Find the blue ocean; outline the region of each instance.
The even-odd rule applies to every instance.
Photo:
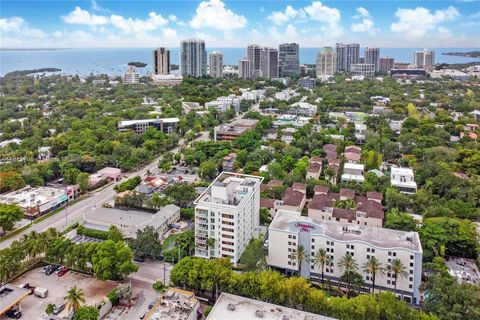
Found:
[[[152,54],[152,48],[110,48],[108,49],[73,49],[51,50],[26,50],[0,51],[0,77],[11,71],[53,67],[61,69],[61,74],[79,75],[100,74],[121,75],[125,72],[128,62],[137,61],[147,63],[146,67],[137,69],[141,76],[151,72]],[[464,52],[479,50],[478,48],[428,48],[435,51],[437,63],[465,63],[475,61],[480,61],[480,59],[442,55],[443,52],[451,52],[455,51]],[[413,55],[416,50],[421,50],[425,48],[381,48],[381,56],[393,57],[396,62],[413,62]],[[224,64],[238,64],[238,60],[246,55],[246,48],[207,48],[208,53],[215,50],[223,52],[224,56]],[[314,64],[320,48],[300,48],[300,62],[306,64]],[[179,56],[179,49],[174,47],[171,51],[171,63],[178,64]]]

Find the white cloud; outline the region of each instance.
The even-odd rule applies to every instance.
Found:
[[[436,10],[432,13],[429,9],[422,7],[418,7],[414,9],[406,9],[398,8],[395,14],[398,19],[398,22],[392,23],[390,27],[391,31],[398,33],[407,38],[419,39],[429,34],[429,32],[435,31],[435,33],[447,30],[444,28],[440,29],[440,24],[454,20],[460,16],[460,14],[456,8],[450,5],[448,8],[441,10]]]
[[[469,18],[476,19],[480,19],[480,11],[479,11],[475,13],[470,15]]]
[[[267,18],[277,25],[281,25],[287,22],[292,19],[296,18],[297,16],[304,15],[304,13],[302,9],[297,10],[292,7],[293,6],[287,5],[284,12],[279,11],[275,11],[270,14]]]
[[[177,16],[172,14],[171,13],[168,17],[169,20],[173,22],[176,22],[177,20]]]
[[[377,33],[378,29],[375,28],[375,24],[371,15],[369,11],[363,7],[359,7],[355,9],[358,14],[353,16],[352,18],[357,20],[361,18],[361,21],[352,23],[351,28],[352,31],[357,32],[367,32],[371,35],[375,35]]]
[[[124,18],[123,16],[115,15],[111,15],[110,19],[113,26],[118,28],[127,33],[136,33],[155,30],[167,24],[167,20],[160,15],[153,12],[149,12],[149,18],[145,20],[140,19]]]
[[[357,8],[356,9],[356,10],[358,14],[359,15],[355,15],[354,18],[370,17],[370,14],[368,10],[363,7],[359,7]]]
[[[13,34],[19,37],[43,38],[46,36],[46,33],[39,29],[33,28],[30,27],[23,18],[15,16],[10,18],[0,18],[0,31],[3,39],[3,34]]]
[[[311,19],[317,21],[330,24],[338,24],[340,20],[341,15],[339,9],[329,7],[324,5],[319,1],[313,1],[311,5],[304,8],[305,11]]]
[[[245,16],[236,14],[231,10],[226,8],[224,3],[220,0],[209,0],[207,1],[202,1],[197,7],[195,15],[190,22],[190,26],[196,29],[206,28],[204,27],[225,31],[239,29],[244,27],[247,23]]]
[[[72,12],[61,18],[67,23],[72,24],[81,24],[93,26],[101,25],[105,25],[109,23],[108,17],[99,15],[91,14],[87,11],[80,8],[80,7],[76,7]]]

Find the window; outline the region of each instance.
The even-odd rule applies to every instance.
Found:
[[[330,241],[327,241],[326,244],[329,245],[330,245]]]
[[[291,265],[291,261],[288,261],[288,265]]]
[[[375,249],[372,249],[371,252],[374,253],[375,253]]]
[[[289,240],[288,245],[292,245],[292,242],[290,241]]]
[[[410,259],[413,260],[414,260],[414,256],[412,255],[410,255]]]
[[[393,252],[393,256],[396,257],[396,252]]]
[[[291,252],[293,250],[290,248],[288,248],[288,252]]]
[[[351,245],[351,249],[354,249],[354,245]]]
[[[390,280],[387,280],[387,284],[390,285],[391,284]]]
[[[409,288],[412,289],[413,287],[412,283],[411,285],[410,283]]]
[[[315,249],[315,246],[313,245],[311,245],[311,249]]]
[[[391,256],[392,253],[389,251],[388,252],[388,256]]]
[[[295,234],[294,236],[293,234],[292,239],[294,239],[295,241],[296,238]]]
[[[349,249],[350,247],[349,243],[348,245],[347,243],[346,248]]]
[[[315,241],[314,237],[313,239],[312,237],[311,242],[314,243]]]
[[[370,259],[370,255],[365,256],[367,257],[367,261],[368,260]]]
[[[288,239],[291,239],[292,236],[290,235],[288,235]]]
[[[413,281],[413,277],[409,277],[409,281]]]
[[[367,252],[370,252],[370,248],[367,248]]]
[[[413,274],[413,270],[409,270],[411,271],[408,273]]]
[[[414,267],[412,266],[414,265],[412,261],[410,264],[410,267]]]
[[[391,263],[391,259],[389,257],[388,262],[389,263]]]
[[[334,251],[334,249],[332,247],[330,251],[332,254]]]

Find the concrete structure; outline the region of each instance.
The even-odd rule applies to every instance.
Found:
[[[173,132],[175,128],[179,121],[179,118],[158,118],[154,119],[150,119],[128,120],[120,121],[118,125],[118,129],[121,133],[129,130],[133,130],[136,134],[140,134],[145,132],[149,127],[155,127],[156,129],[168,134]]]
[[[25,297],[30,294],[30,289],[23,288],[13,285],[7,283],[0,287],[0,316],[5,314],[8,311],[16,306],[18,306],[21,301]]]
[[[374,64],[370,64],[364,63],[365,64],[357,63],[355,64],[351,64],[350,67],[350,71],[352,74],[352,76],[362,76],[367,77],[376,75],[375,74],[375,66]]]
[[[279,63],[278,52],[277,48],[263,47],[260,53],[260,64],[261,76],[265,78],[279,78]]]
[[[135,190],[140,193],[142,193],[147,196],[151,195],[154,192],[158,192],[160,191],[170,184],[174,182],[176,178],[174,178],[166,176],[146,176],[142,181],[136,188]]]
[[[379,72],[387,73],[388,74],[390,70],[394,68],[394,58],[388,57],[381,57],[379,60]]]
[[[391,120],[389,121],[389,125],[392,131],[393,131],[398,134],[399,134],[402,128],[403,124],[403,122],[406,120],[404,119],[402,120]]]
[[[423,69],[415,68],[417,69],[391,69],[390,72],[390,76],[395,79],[402,80],[407,80],[421,78],[425,78],[426,76],[426,71]]]
[[[294,90],[290,88],[287,88],[283,90],[275,93],[275,99],[280,100],[287,101],[294,97],[301,95]]]
[[[418,67],[425,68],[429,69],[427,68],[434,66],[435,64],[435,53],[436,52],[425,49],[422,51],[416,51],[414,54],[414,64]]]
[[[414,179],[414,174],[412,168],[396,167],[391,167],[391,178],[390,182],[391,186],[400,190],[400,192],[407,194],[415,194],[417,190],[417,185]]]
[[[211,77],[218,78],[222,78],[223,76],[223,54],[218,51],[214,51],[210,53],[209,58],[209,74]]]
[[[336,59],[337,59],[335,51],[330,47],[325,47],[322,51],[318,53],[316,63],[316,73],[317,77],[324,76],[332,76],[335,74],[336,70]]]
[[[123,83],[126,84],[139,84],[139,75],[140,74],[136,73],[136,69],[135,66],[129,65],[126,72],[125,73],[123,79]]]
[[[299,45],[296,43],[284,43],[279,45],[279,51],[278,49],[279,54],[278,58],[279,72],[279,77],[296,77],[300,76],[300,68],[299,49]]]
[[[237,156],[236,153],[233,152],[223,158],[222,167],[224,172],[233,172],[235,171],[234,164]]]
[[[38,155],[37,159],[40,161],[48,161],[51,157],[52,156],[51,151],[51,147],[47,146],[43,146],[45,147],[39,147],[38,150]]]
[[[247,245],[253,236],[254,231],[259,225],[260,197],[260,186],[264,177],[222,172],[214,181],[194,202],[195,210],[195,256],[204,258],[223,257],[229,258],[235,264],[240,258]]]
[[[244,79],[246,79],[250,77],[251,72],[250,63],[251,63],[249,59],[243,58],[245,59],[240,59],[238,65],[238,77]]]
[[[205,44],[204,40],[198,39],[189,39],[181,41],[180,46],[180,75],[183,77],[191,76],[192,77],[201,77],[207,75],[207,54],[205,48]]]
[[[249,77],[254,78],[261,76],[261,53],[262,49],[259,45],[253,44],[247,46],[247,59],[249,62],[249,66],[250,72]]]
[[[214,128],[214,141],[232,141],[237,137],[253,129],[258,122],[258,120],[252,119],[240,119],[229,124],[221,125]]]
[[[121,169],[112,167],[106,167],[102,169],[97,171],[97,174],[104,176],[107,179],[111,181],[116,182],[120,180],[122,174]]]
[[[306,179],[319,179],[322,171],[323,162],[323,158],[316,156],[311,158],[310,157],[309,162],[306,171]]]
[[[298,81],[298,85],[301,87],[308,89],[312,89],[314,88],[316,83],[316,79],[308,77],[303,77],[305,78],[300,78]]]
[[[163,75],[155,75],[153,73],[151,77],[154,84],[162,86],[175,86],[179,84],[184,80],[181,76],[173,74]]]
[[[185,114],[187,114],[191,111],[196,111],[201,110],[204,108],[197,102],[186,102],[182,101],[181,107]]]
[[[384,275],[376,275],[375,292],[382,291],[393,291],[396,281],[397,296],[408,302],[416,305],[420,303],[421,299],[419,288],[421,281],[423,253],[418,233],[393,230],[362,225],[356,225],[301,216],[298,212],[279,211],[268,228],[268,254],[267,263],[272,267],[291,274],[299,274],[314,281],[321,281],[321,266],[312,264],[308,259],[303,261],[299,271],[299,263],[291,257],[301,244],[307,256],[311,257],[321,248],[325,248],[331,260],[325,267],[324,278],[345,287],[345,284],[340,282],[342,272],[337,265],[340,259],[347,254],[353,256],[360,267],[374,255],[387,269],[393,259],[401,260],[409,276],[395,279],[393,274],[387,271]],[[371,279],[369,274],[363,273],[364,287],[361,291],[368,292],[371,287]]]
[[[300,310],[289,308],[235,295],[230,294],[223,292],[217,300],[206,319],[209,320],[249,320],[254,319],[277,320],[333,320],[335,319],[320,315],[306,312]]]
[[[378,48],[371,48],[367,47],[366,49],[365,47],[365,56],[364,63],[367,64],[373,64],[374,66],[374,72],[376,73],[380,71],[380,66],[379,62],[380,56],[380,49]]]
[[[77,192],[73,186],[60,189],[49,187],[39,187],[33,188],[27,185],[27,187],[14,191],[0,195],[0,203],[11,204],[15,204],[22,208],[26,217],[32,219],[36,218],[57,208],[64,206],[68,201],[69,197],[67,196],[68,192],[75,194]]]
[[[156,75],[169,75],[170,73],[170,51],[163,47],[160,47],[154,50],[153,51],[153,74]]]
[[[343,173],[341,177],[341,181],[344,182],[354,182],[361,183],[365,182],[364,173],[365,167],[363,164],[349,163],[345,163],[343,169]]]
[[[149,213],[141,211],[127,210],[123,210],[111,208],[98,207],[90,211],[84,212],[84,226],[88,228],[106,231],[110,226],[115,225],[122,233],[125,238],[135,238],[137,230],[142,230],[148,226],[153,227],[162,237],[168,230],[168,226],[180,220],[180,208],[175,205],[171,204],[162,208],[156,213]]]
[[[198,316],[198,310],[200,306],[200,302],[195,297],[195,293],[175,288],[169,288],[165,293],[161,295],[160,300],[154,305],[152,313],[150,312],[145,320],[152,320],[156,319],[169,320],[197,320]]]
[[[336,72],[351,72],[351,65],[359,63],[359,59],[360,45],[357,43],[352,43],[348,44],[336,43]]]
[[[466,73],[459,70],[453,69],[443,69],[439,70],[433,70],[429,72],[431,78],[442,78],[444,77],[451,78],[458,81],[466,81],[470,79],[470,75]]]

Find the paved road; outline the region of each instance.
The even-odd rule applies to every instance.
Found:
[[[31,232],[31,231],[42,232],[51,227],[55,228],[60,231],[64,230],[69,225],[82,219],[85,212],[112,200],[116,193],[113,189],[116,184],[111,184],[104,188],[90,193],[89,198],[78,202],[37,224],[35,224],[13,237],[0,243],[0,250],[10,246],[12,242]],[[137,175],[144,176],[148,171],[155,172],[160,158],[159,156],[149,163],[135,171],[131,172],[129,175]],[[201,132],[203,133],[193,141],[204,141],[209,140],[208,132]],[[180,149],[180,147],[176,147],[170,151],[176,154]],[[184,143],[181,139],[178,144],[180,146]]]

